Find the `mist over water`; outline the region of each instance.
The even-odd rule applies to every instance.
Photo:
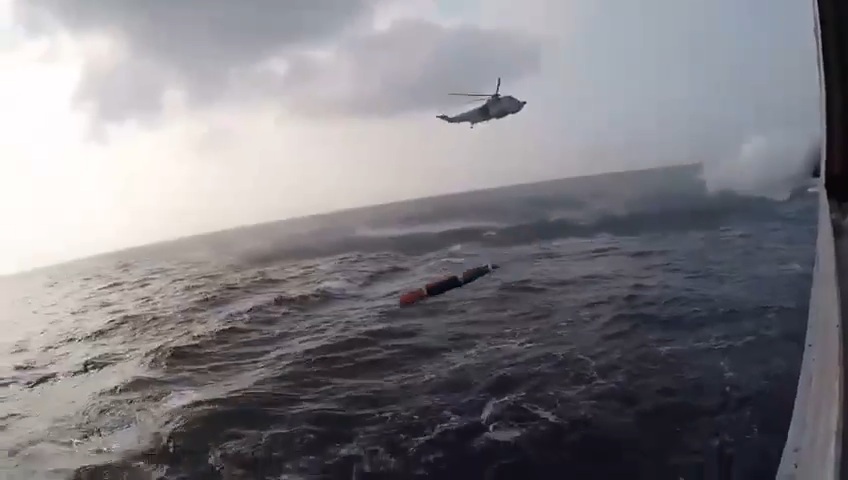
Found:
[[[705,162],[703,175],[708,191],[715,193],[725,191],[730,191],[744,195],[760,196],[777,200],[786,200],[793,190],[809,182],[811,171],[818,160],[816,147],[817,143],[808,136],[803,136],[793,132],[774,132],[776,133],[754,135],[747,139],[734,154],[727,157]]]
[[[771,149],[754,141],[739,154],[745,165],[681,167],[550,182],[406,202],[229,231],[112,254],[0,280],[0,325],[0,452],[0,478],[102,478],[124,474],[134,478],[201,479],[280,478],[482,478],[692,479],[732,472],[735,478],[773,479],[788,428],[802,351],[814,249],[816,202],[808,193],[769,196],[740,178],[762,166]],[[470,285],[405,310],[397,307],[398,294],[434,279],[491,261],[504,268]]]

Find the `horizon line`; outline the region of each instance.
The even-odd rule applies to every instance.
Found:
[[[261,222],[240,224],[229,227],[204,231],[192,234],[182,235],[146,243],[126,246],[56,262],[6,273],[0,273],[0,280],[5,280],[17,276],[32,273],[51,268],[145,248],[179,242],[191,239],[258,227],[272,225],[277,223],[309,219],[366,209],[384,207],[406,203],[467,194],[484,192],[506,188],[512,188],[568,180],[619,174],[644,172],[669,168],[704,166],[702,161],[697,162],[671,164],[629,169],[612,170],[539,180],[535,180],[448,192],[360,205],[337,209],[316,212],[309,214],[296,215]]]

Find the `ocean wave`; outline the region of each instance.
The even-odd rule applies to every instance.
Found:
[[[731,194],[724,194],[695,201],[685,198],[676,204],[674,199],[663,198],[660,205],[654,205],[654,200],[645,199],[642,208],[615,213],[598,213],[590,218],[578,219],[554,216],[539,218],[538,212],[518,222],[500,223],[461,222],[429,224],[391,229],[373,229],[339,237],[327,237],[317,242],[313,241],[308,244],[288,244],[244,252],[243,260],[260,263],[299,260],[334,256],[351,250],[362,253],[391,252],[409,256],[414,256],[449,248],[456,245],[477,244],[490,247],[505,247],[541,241],[565,238],[589,238],[606,234],[617,236],[637,236],[647,234],[666,234],[693,231],[713,231],[722,227],[727,223],[743,221],[773,208],[773,202],[765,199],[751,199]]]
[[[295,224],[297,235],[284,236],[271,226],[132,252],[50,272],[23,288],[10,318],[27,319],[27,327],[11,332],[0,381],[0,447],[10,454],[0,460],[0,472],[67,479],[118,477],[173,480],[240,478],[553,478],[656,479],[700,478],[731,468],[736,478],[773,478],[791,412],[803,338],[813,252],[815,203],[800,197],[781,203],[726,194],[708,197],[687,186],[669,194],[653,191],[672,181],[663,173],[644,191],[608,200],[633,184],[618,180],[613,189],[582,182],[560,198],[552,186],[532,202],[521,189],[490,205],[494,195],[385,208],[398,219],[347,212],[331,228]],[[408,309],[397,309],[397,293],[488,259],[504,267],[475,284]]]

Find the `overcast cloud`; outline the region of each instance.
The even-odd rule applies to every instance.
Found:
[[[342,112],[354,115],[389,115],[456,104],[445,92],[457,91],[491,93],[496,87],[495,79],[500,76],[508,83],[539,71],[541,59],[541,48],[538,40],[531,36],[509,31],[479,28],[474,26],[446,27],[422,20],[397,21],[384,31],[371,32],[348,39],[330,56],[303,55],[293,58],[289,72],[283,79],[280,92],[288,96],[298,111]]]
[[[0,238],[0,271],[199,232],[393,200],[581,174],[696,161],[718,162],[714,178],[758,177],[760,168],[772,168],[776,151],[787,151],[786,138],[806,148],[819,133],[819,93],[811,2],[789,0],[343,0],[0,0],[0,104],[0,172],[0,214],[11,233]],[[469,128],[435,120],[436,113],[456,114],[470,107],[465,99],[444,95],[453,91],[491,92],[498,76],[503,78],[502,92],[529,102],[521,114]],[[104,135],[95,143],[87,134],[93,120]],[[748,145],[759,145],[753,161]]]
[[[29,0],[16,3],[15,18],[36,34],[50,34],[63,29],[75,34],[105,35],[123,47],[119,57],[90,60],[79,87],[78,97],[81,102],[92,102],[99,118],[106,121],[154,117],[162,111],[164,94],[170,89],[180,90],[192,105],[210,105],[236,96],[266,94],[292,109],[308,114],[393,115],[446,104],[445,91],[460,88],[493,88],[492,81],[499,75],[511,80],[539,70],[541,43],[527,33],[465,25],[447,26],[419,18],[392,23],[387,30],[376,30],[373,23],[379,10],[402,0],[262,0],[240,1],[218,0],[114,0]],[[273,70],[266,67],[272,59],[285,68]]]

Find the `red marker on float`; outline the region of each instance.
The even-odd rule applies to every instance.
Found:
[[[430,283],[419,289],[408,292],[401,296],[399,302],[401,306],[408,306],[429,297],[437,296],[470,283],[481,277],[486,275],[499,268],[498,265],[489,264],[467,270],[460,276],[453,275],[434,282]]]

